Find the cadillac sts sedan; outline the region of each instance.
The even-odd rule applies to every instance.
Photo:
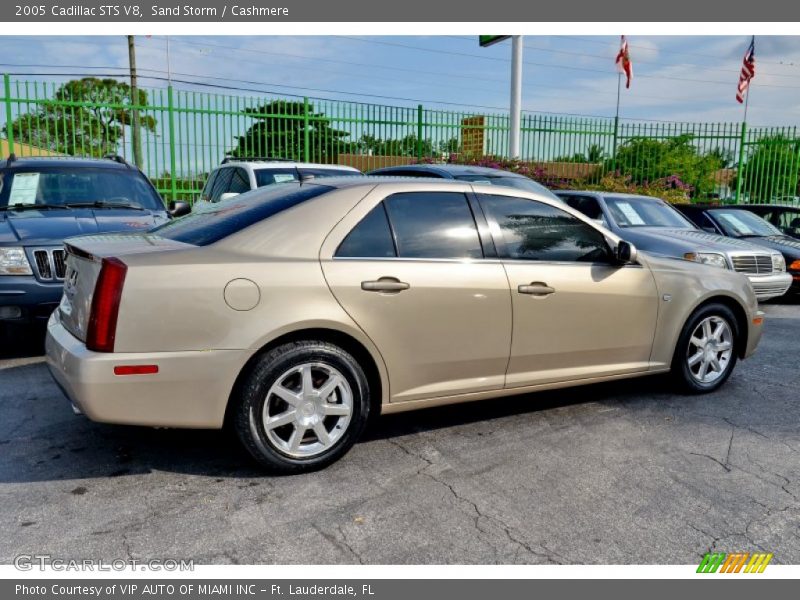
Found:
[[[48,324],[47,361],[53,376],[77,410],[98,422],[189,428],[234,428],[247,451],[272,471],[296,472],[323,467],[341,457],[360,436],[371,414],[388,413],[671,371],[676,381],[689,393],[711,392],[727,381],[737,361],[752,354],[761,336],[763,316],[745,275],[693,262],[645,255],[600,225],[551,197],[511,188],[454,181],[364,177],[293,183],[256,190],[144,233],[79,237],[68,239],[64,296]]]

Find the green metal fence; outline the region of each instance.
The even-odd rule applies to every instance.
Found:
[[[743,123],[681,123],[549,115],[525,113],[522,118],[520,162],[504,162],[508,141],[508,114],[435,110],[421,106],[404,107],[271,95],[218,94],[173,88],[140,89],[135,98],[126,83],[116,80],[77,80],[67,84],[20,80],[5,74],[0,99],[0,128],[4,152],[21,156],[46,154],[96,157],[115,152],[140,165],[167,199],[197,197],[209,172],[226,156],[286,158],[311,162],[350,164],[362,169],[421,161],[481,162],[515,168],[553,187],[588,187],[657,193],[694,199],[717,198],[724,201],[797,202],[800,167],[800,138],[796,127],[750,127]]]

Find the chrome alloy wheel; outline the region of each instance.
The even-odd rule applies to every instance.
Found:
[[[337,369],[322,363],[305,363],[287,370],[280,376],[268,391],[262,414],[262,422],[269,442],[279,451],[293,458],[309,458],[319,455],[333,446],[345,432],[351,421],[353,401],[352,390],[347,380]]]
[[[690,374],[697,381],[704,384],[708,384],[715,381],[725,373],[731,359],[733,350],[733,332],[728,322],[723,318],[716,316],[709,316],[699,323],[692,334],[689,341],[686,358]]]

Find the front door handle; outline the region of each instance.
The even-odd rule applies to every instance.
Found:
[[[396,293],[410,288],[409,284],[401,281],[394,277],[382,277],[377,280],[361,282],[361,289],[365,291]]]
[[[518,293],[538,296],[547,296],[554,293],[555,289],[542,282],[533,282],[529,284],[518,285]]]

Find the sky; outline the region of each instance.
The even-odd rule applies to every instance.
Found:
[[[479,112],[506,112],[509,99],[510,41],[480,49],[476,36],[362,36],[170,36],[169,69],[174,80],[189,80],[224,86],[220,88],[194,88],[228,94],[257,95],[257,90],[402,106],[417,106]],[[744,108],[734,100],[740,67],[749,38],[744,36],[628,36],[635,75],[630,89],[621,90],[620,115],[623,119],[701,122],[741,122]],[[524,36],[523,109],[534,112],[614,117],[617,98],[617,73],[613,62],[619,46],[619,37],[555,36]],[[125,36],[78,36],[52,37],[1,36],[0,72],[21,73],[20,79],[63,80],[75,77],[44,77],[42,73],[124,74],[129,62]],[[800,125],[800,37],[760,36],[756,38],[756,76],[752,84],[747,122],[753,125]],[[167,74],[167,38],[163,36],[136,36],[137,66],[142,77],[142,87],[164,87]]]

